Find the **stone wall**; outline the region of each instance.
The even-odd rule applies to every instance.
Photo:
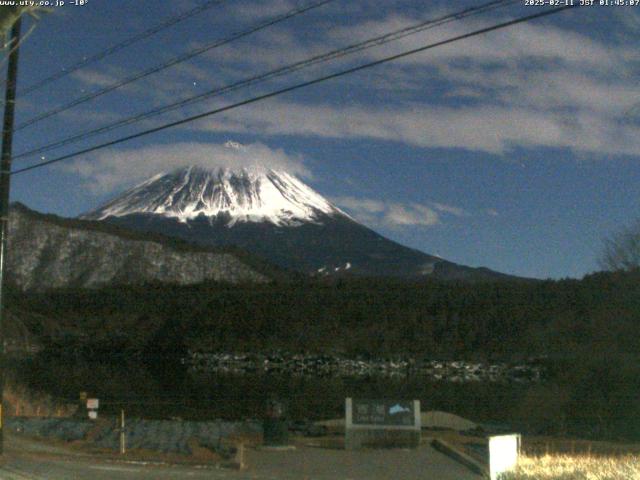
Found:
[[[216,450],[222,446],[223,440],[244,438],[259,439],[262,435],[262,426],[256,422],[238,422],[216,421],[202,422],[163,420],[128,419],[125,424],[127,450],[141,449],[164,453],[171,453],[191,455],[195,445]],[[84,440],[97,447],[117,451],[119,447],[119,430],[116,418],[107,418],[94,421],[79,419],[33,418],[17,417],[6,419],[6,427],[12,432],[33,437],[71,441]]]

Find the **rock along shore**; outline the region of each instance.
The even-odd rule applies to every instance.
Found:
[[[338,356],[324,355],[249,354],[198,352],[191,352],[186,360],[191,371],[195,373],[254,374],[266,373],[321,377],[365,377],[369,376],[402,377],[414,376],[437,381],[464,382],[539,382],[545,373],[542,366],[536,359],[520,364],[496,363],[481,363],[475,362],[408,359],[352,359]]]

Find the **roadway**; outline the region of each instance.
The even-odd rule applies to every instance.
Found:
[[[178,465],[110,459],[106,457],[82,453],[74,449],[58,445],[51,446],[43,442],[10,436],[6,440],[5,454],[0,464],[0,480],[176,480],[180,479],[243,480],[403,480],[427,479],[448,480],[477,480],[481,478],[464,467],[426,444],[415,450],[392,449],[351,451],[303,446],[291,451],[274,451],[247,449],[245,460],[248,468],[241,471],[217,468],[212,466]]]

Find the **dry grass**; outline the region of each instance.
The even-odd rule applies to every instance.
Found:
[[[6,416],[51,417],[69,417],[73,415],[78,408],[78,404],[68,404],[60,401],[46,394],[31,391],[26,387],[14,384],[9,381],[5,384],[3,404]]]
[[[550,454],[539,456],[521,456],[517,470],[500,478],[506,480],[640,480],[640,455],[605,456],[582,454]]]
[[[523,451],[527,456],[537,457],[547,455],[592,456],[616,457],[630,455],[635,455],[640,456],[640,443],[617,442],[605,441],[596,441],[571,438],[545,437],[539,436],[535,437],[525,436],[523,439]]]

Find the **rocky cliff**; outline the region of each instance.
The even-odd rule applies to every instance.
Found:
[[[14,204],[11,209],[9,229],[10,233],[7,272],[7,280],[19,289],[40,291],[54,288],[69,287],[95,287],[110,284],[140,284],[148,282],[191,284],[209,280],[237,283],[242,282],[265,282],[269,277],[233,253],[220,250],[194,247],[161,237],[137,234],[89,221],[73,220],[37,213],[20,204]]]

